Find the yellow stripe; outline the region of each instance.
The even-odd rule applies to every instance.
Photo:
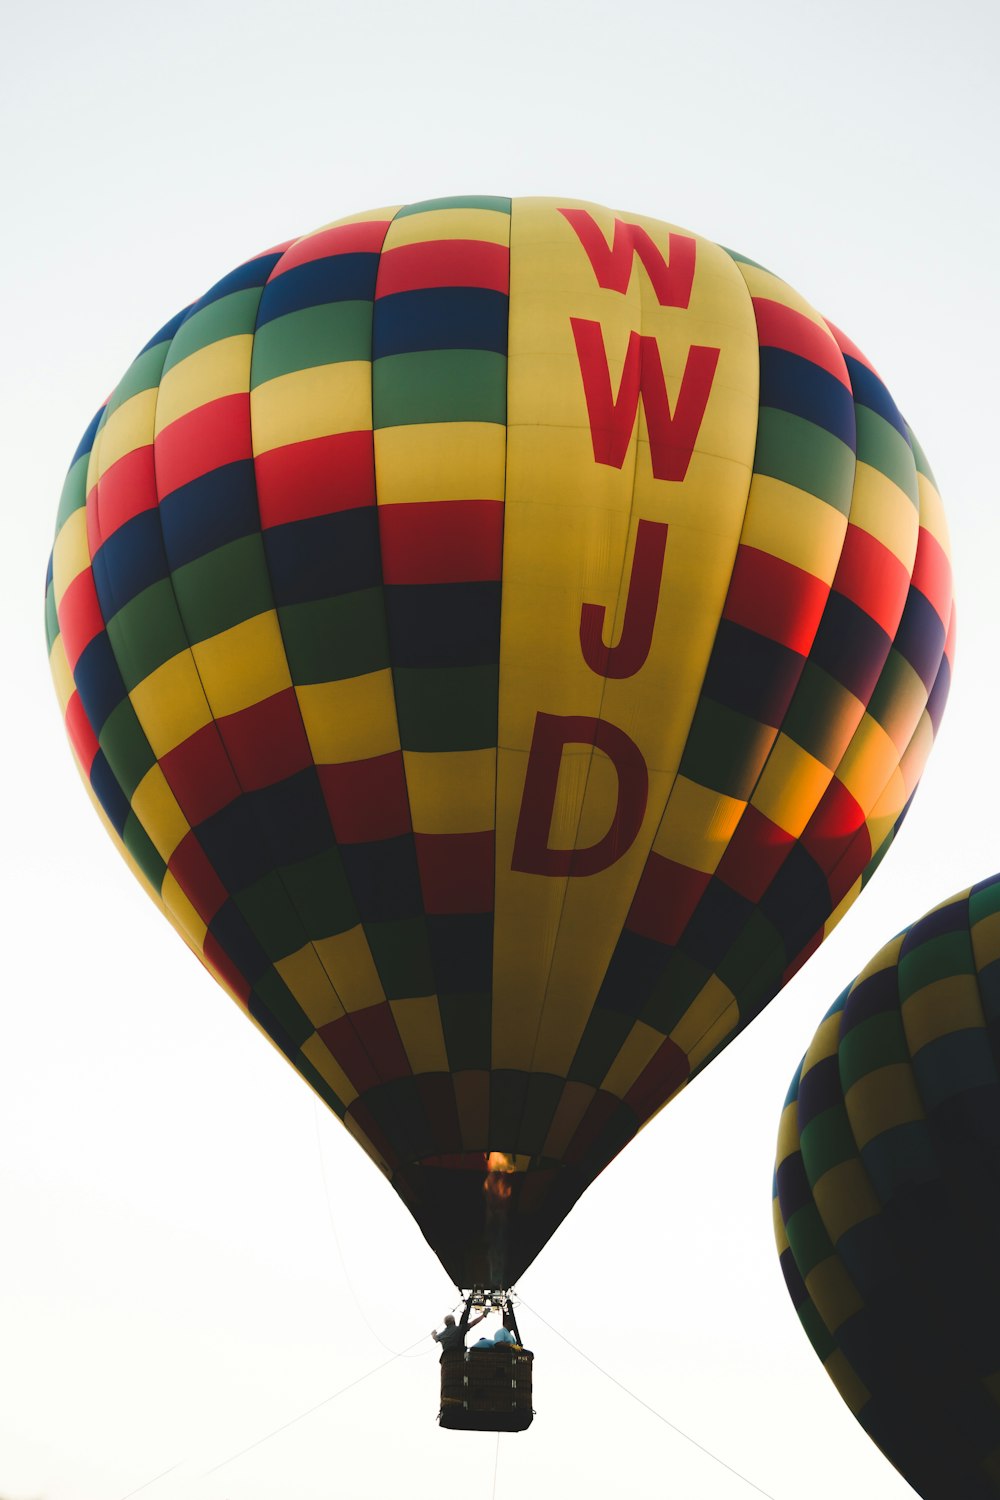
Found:
[[[197,669],[214,716],[220,718],[262,701],[292,686],[276,613],[272,609],[192,646]]]
[[[777,276],[761,267],[746,263],[740,263],[740,270],[751,295],[756,298],[766,298],[796,311],[820,328],[832,340],[827,323],[805,298]]]
[[[198,951],[203,950],[204,944],[208,929],[206,924],[178,883],[175,876],[168,870],[163,880],[160,896],[165,908],[171,915],[182,931],[187,941]]]
[[[950,539],[946,516],[940,494],[931,481],[923,474],[918,472],[919,524],[933,536],[949,559],[951,555]]]
[[[784,1106],[780,1117],[776,1153],[776,1167],[780,1167],[784,1161],[799,1151],[800,1143],[797,1109],[797,1100],[792,1100]]]
[[[806,1288],[828,1330],[833,1334],[845,1321],[863,1308],[864,1303],[844,1265],[835,1254],[817,1264],[805,1278]]]
[[[508,244],[510,229],[510,218],[508,214],[487,209],[463,208],[433,208],[393,220],[382,252],[403,245],[453,239],[475,240],[502,245]]]
[[[670,1034],[671,1038],[687,1056],[693,1071],[723,1037],[729,1034],[738,1023],[738,1012],[733,994],[718,976],[713,974],[707,981]]]
[[[759,474],[754,476],[742,543],[779,558],[828,584],[833,582],[847,529],[847,518],[834,507],[798,488],[775,478]]]
[[[129,696],[137,717],[155,756],[159,759],[212,721],[212,716],[191,651],[185,650],[166,662],[133,688]]]
[[[690,309],[660,308],[634,266],[626,294],[600,288],[578,238],[558,210],[567,200],[515,200],[512,218],[508,393],[508,439],[502,619],[493,1031],[493,1065],[567,1073],[669,797],[717,628],[743,520],[756,434],[758,369],[755,321],[742,279],[730,257],[706,241],[697,241],[697,263]],[[649,768],[649,799],[638,838],[614,865],[584,879],[516,872],[510,867],[532,733],[538,712],[601,718],[629,734]],[[631,331],[656,337],[671,402],[675,402],[691,345],[721,348],[718,370],[685,481],[653,479],[646,419],[641,406],[622,469],[596,463],[571,318],[591,319],[601,324],[613,390],[617,392]],[[647,660],[634,677],[605,682],[585,663],[578,638],[583,604],[606,607],[605,641],[620,636],[639,518],[669,525],[657,620]],[[583,847],[601,840],[610,824],[618,798],[617,776],[607,757],[574,747],[563,759],[550,847]],[[669,258],[668,225],[638,219]],[[587,205],[610,241],[613,215]]]
[[[156,435],[181,417],[213,400],[247,391],[249,387],[250,368],[253,334],[240,334],[222,339],[198,349],[167,370],[160,381],[158,399],[156,403]]]
[[[345,1010],[351,1012],[384,1002],[385,996],[363,928],[359,925],[344,932],[315,941],[314,946],[327,973],[335,977],[336,987]]]
[[[85,507],[81,506],[71,513],[61,528],[55,540],[53,551],[53,592],[57,610],[67,589],[77,576],[90,566],[90,556],[87,538]]]
[[[874,808],[899,762],[899,752],[887,732],[866,712],[837,770],[838,779],[852,795],[866,815]]]
[[[317,1029],[328,1023],[342,1018],[346,1013],[334,986],[312,943],[308,943],[296,951],[277,960],[274,964],[275,969],[307,1017]]]
[[[838,1049],[840,1029],[843,1017],[842,1011],[837,1011],[823,1020],[817,1029],[803,1061],[801,1077],[805,1077],[817,1063],[835,1055]]]
[[[813,1184],[814,1201],[831,1242],[836,1245],[844,1234],[858,1223],[879,1213],[880,1207],[860,1159],[853,1158],[835,1165]]]
[[[855,1416],[859,1414],[870,1399],[870,1391],[854,1370],[843,1351],[836,1349],[824,1363],[824,1367],[848,1408]]]
[[[623,1099],[647,1065],[664,1043],[663,1034],[641,1021],[636,1021],[601,1084],[601,1089]]]
[[[908,1048],[912,1057],[923,1047],[942,1037],[964,1029],[985,1029],[985,1019],[977,981],[973,975],[956,974],[926,985],[908,997],[901,1006],[901,1015]]]
[[[150,767],[132,794],[131,801],[132,809],[160,856],[167,862],[189,830],[189,826],[160,767],[157,763]]]
[[[296,687],[296,692],[313,759],[319,764],[336,764],[372,758],[399,750],[399,740],[391,671],[387,668],[376,672],[331,682]]]
[[[919,522],[911,498],[879,470],[859,461],[856,466],[850,517],[851,524],[867,532],[898,558],[908,573],[912,572],[916,549]]]
[[[683,776],[676,776],[670,803],[670,817],[661,824],[653,843],[653,848],[657,854],[693,869],[709,874],[715,871],[746,806],[745,802],[701,786]]]
[[[61,713],[64,717],[70,699],[75,689],[75,682],[67,660],[64,642],[61,634],[54,639],[49,658],[50,669]]]
[[[322,1038],[314,1032],[302,1045],[300,1049],[302,1054],[313,1066],[344,1104],[348,1106],[358,1097],[357,1091],[331,1053]],[[381,1164],[381,1159],[369,1146],[365,1148],[369,1155]]]
[[[754,806],[780,828],[798,839],[816,809],[831,780],[832,770],[782,733],[778,734],[751,800]]]
[[[157,408],[158,386],[138,393],[127,400],[111,414],[92,448],[87,483],[88,494],[93,485],[120,459],[135,450],[149,445],[154,436],[154,421]]]
[[[435,1072],[450,1072],[438,1003],[434,995],[390,1001],[390,1006],[412,1071],[416,1074]]]
[[[496,766],[496,749],[434,753],[404,751],[404,761],[412,824],[415,832],[431,834],[452,834],[489,830],[493,828]]]
[[[859,1149],[863,1149],[871,1140],[898,1125],[916,1122],[925,1118],[911,1067],[907,1062],[885,1065],[862,1077],[845,1092],[844,1101],[852,1132]]]
[[[369,361],[344,361],[296,371],[278,376],[254,388],[250,398],[254,456],[285,446],[325,436],[371,429],[371,365]]]
[[[378,501],[380,505],[475,499],[504,500],[505,428],[499,424],[482,422],[429,423],[380,428],[375,433],[374,442]]]

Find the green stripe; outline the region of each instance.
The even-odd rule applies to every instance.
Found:
[[[250,386],[254,389],[267,381],[298,370],[349,361],[368,361],[371,357],[372,305],[371,301],[344,301],[318,305],[298,310],[263,324],[254,335]]]
[[[57,514],[55,534],[58,535],[69,516],[84,505],[86,501],[86,480],[89,458],[89,452],[80,456],[71,466],[64,480]]]
[[[911,428],[906,424],[911,448],[918,473],[924,475],[936,489],[937,485],[932,471],[923,450]]]
[[[53,586],[50,582],[46,590],[45,597],[45,626],[47,650],[51,654],[52,647],[60,632],[55,602]]]
[[[433,995],[436,988],[424,917],[416,918],[364,923],[364,931],[387,1000]]]
[[[770,271],[759,263],[742,254],[724,246],[719,246],[732,260],[741,265],[747,265],[763,272],[768,275],[773,275]]]
[[[156,892],[160,892],[167,867],[134,812],[130,812],[125,824],[122,837],[125,846],[148,879]]]
[[[295,1045],[300,1047],[315,1032],[315,1027],[305,1014],[280,976],[274,969],[269,969],[255,981],[253,989],[274,1019]],[[304,1058],[297,1057],[294,1065],[303,1075],[309,1065]],[[338,1113],[343,1114],[344,1107],[341,1103]],[[332,1093],[324,1082],[323,1089]],[[319,1088],[315,1081],[312,1086]]]
[[[270,610],[274,604],[261,533],[255,533],[227,544],[179,568],[171,575],[177,602],[188,638],[192,644],[209,638]]]
[[[836,769],[853,735],[860,717],[860,706],[856,698],[816,663],[807,659],[781,728],[783,733],[831,770]]]
[[[468,195],[438,198],[407,205],[399,210],[395,217],[400,218],[445,209],[457,209],[461,208],[490,210],[509,215],[511,211],[511,199],[503,197]]]
[[[897,745],[910,743],[914,727],[927,700],[927,689],[914,669],[899,652],[894,649],[889,653],[868,705],[867,712],[886,732]]]
[[[710,977],[710,969],[678,948],[668,953],[664,969],[652,993],[644,1004],[640,1019],[666,1035],[670,1033]],[[603,1072],[607,1073],[607,1055]]]
[[[282,636],[292,681],[298,685],[321,683],[359,676],[390,666],[383,589],[374,588],[315,601],[281,607],[278,612]]]
[[[281,868],[280,876],[310,940],[320,940],[348,930],[358,924],[357,908],[347,880],[340,854],[334,845],[305,860]]]
[[[839,1066],[842,1091],[845,1096],[854,1083],[886,1066],[902,1063],[909,1065],[910,1059],[898,1010],[873,1016],[852,1029],[842,1034],[839,1049]]]
[[[833,1252],[833,1245],[814,1202],[808,1202],[791,1215],[785,1224],[785,1228],[791,1250],[797,1267],[804,1281],[814,1267],[830,1257]]]
[[[1000,880],[994,880],[981,888],[972,892],[968,898],[970,921],[976,923],[1000,910]]]
[[[857,1147],[842,1103],[838,1101],[812,1120],[801,1131],[800,1148],[808,1179],[814,1185],[832,1168],[857,1157]]]
[[[188,642],[178,612],[171,582],[166,578],[144,590],[120,610],[107,624],[106,629],[112,649],[126,688],[129,692],[165,662],[187,648]]]
[[[468,667],[394,668],[394,682],[400,738],[402,749],[417,751],[468,750],[495,747],[497,742],[498,687],[499,667],[495,664]]]
[[[469,421],[506,423],[507,356],[491,351],[448,349],[386,356],[377,360],[373,367],[373,424],[375,428],[414,424]]]
[[[99,733],[99,743],[120,787],[127,798],[131,798],[134,791],[156,759],[129,699],[125,697],[109,715]]]
[[[208,304],[194,313],[181,324],[170,345],[163,367],[164,374],[189,356],[214,343],[230,337],[253,333],[262,290],[259,286],[236,291]]]
[[[741,800],[748,800],[776,736],[777,730],[711,699],[703,698],[698,705],[687,737],[679,772],[696,783]]]
[[[901,489],[919,510],[919,500],[914,456],[910,446],[894,426],[868,407],[856,403],[857,429],[857,459],[881,472]]]
[[[799,416],[766,406],[760,408],[754,466],[754,472],[778,479],[816,496],[845,515],[850,511],[855,471],[854,455],[848,447],[830,433]]]
[[[898,985],[902,1003],[925,987],[940,980],[950,980],[960,974],[975,975],[976,969],[970,934],[967,929],[930,938],[901,957],[897,965]]]

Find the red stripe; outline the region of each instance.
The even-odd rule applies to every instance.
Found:
[[[806,851],[827,876],[834,871],[854,842],[865,822],[863,809],[843,784],[834,776],[802,834],[801,842]]]
[[[564,1153],[564,1162],[568,1165],[576,1164],[592,1150],[611,1119],[621,1107],[621,1100],[604,1090],[599,1090],[590,1102]]]
[[[256,456],[255,471],[262,528],[375,504],[375,490],[373,434],[370,429],[322,437],[284,446]]]
[[[794,837],[775,824],[756,808],[748,803],[717,868],[717,876],[732,889],[754,903],[759,902],[786,859],[795,843]]]
[[[425,910],[429,914],[492,912],[494,897],[494,832],[488,831],[451,834],[415,834],[415,844]]]
[[[909,586],[907,570],[895,554],[862,528],[848,524],[833,586],[836,592],[854,602],[890,636],[894,636],[901,620]]]
[[[648,858],[630,907],[626,925],[630,931],[667,944],[677,944],[711,877],[651,852]]]
[[[57,616],[69,667],[73,671],[86,646],[104,629],[104,621],[94,582],[92,570],[88,567],[78,574],[67,587],[57,607]]]
[[[829,320],[825,319],[827,326],[830,330],[843,354],[851,357],[863,365],[881,381],[881,378],[875,368],[854,342]]]
[[[742,544],[738,550],[723,617],[787,646],[805,657],[810,651],[829,592],[828,586],[821,580],[779,558]]]
[[[66,730],[75,753],[83,771],[88,777],[99,748],[99,742],[87,715],[78,692],[74,691],[67,704],[65,719]]]
[[[773,347],[786,350],[802,357],[824,369],[851,391],[851,384],[842,353],[831,333],[794,309],[767,298],[753,298],[753,305],[757,322],[758,342],[763,347]]]
[[[669,1038],[665,1038],[662,1044],[626,1096],[625,1103],[634,1110],[640,1122],[646,1121],[689,1077],[690,1070],[686,1054]]]
[[[259,790],[283,780],[312,765],[312,755],[303,725],[294,688],[290,687],[245,709],[217,720],[218,728],[237,779],[243,791]]]
[[[240,795],[241,790],[215,723],[210,722],[159,759],[160,768],[189,825],[195,827],[229,804]]]
[[[249,393],[242,392],[214,400],[179,418],[164,429],[155,439],[154,452],[158,492],[160,500],[180,487],[225,464],[252,458]]]
[[[503,502],[484,499],[380,505],[378,510],[384,582],[388,584],[445,583],[500,580],[501,576],[504,509]]]
[[[249,982],[225,952],[213,934],[209,932],[206,936],[204,946],[204,955],[206,963],[216,970],[223,980],[237,995],[245,1003],[249,1000],[251,989]]]
[[[110,466],[101,477],[95,489],[95,514],[98,545],[104,542],[129,520],[142,512],[155,508],[157,501],[156,479],[153,446],[151,442],[125,455]],[[88,524],[90,520],[91,503],[88,496]]]
[[[787,984],[796,973],[803,967],[806,962],[821,945],[824,935],[822,927],[812,937],[784,971],[781,977],[781,987]]]
[[[453,1152],[460,1157],[462,1147],[460,1123],[456,1105],[453,1080],[449,1074],[428,1074],[416,1075],[416,1085],[418,1096],[431,1128],[432,1137],[436,1145],[442,1147],[442,1154]],[[486,1165],[481,1154],[478,1158],[478,1164]]]
[[[509,294],[509,251],[507,246],[474,240],[443,240],[401,246],[384,252],[379,264],[375,298],[413,290],[440,287],[477,287]]]
[[[951,610],[952,594],[952,579],[951,566],[946,553],[929,531],[921,527],[918,533],[918,542],[912,577],[913,584],[930,602],[944,625],[948,624]]]
[[[373,220],[360,223],[336,226],[291,243],[270,277],[270,281],[298,266],[336,254],[366,252],[379,253],[391,220]]]
[[[227,899],[227,891],[200,844],[194,831],[189,831],[171,855],[168,868],[204,922],[209,923]]]
[[[394,837],[410,831],[410,817],[402,753],[398,751],[364,760],[316,767],[337,842],[360,843]]]
[[[411,1072],[389,1005],[381,1003],[351,1013],[319,1028],[319,1033],[330,1052],[360,1094],[382,1082],[409,1076]]]

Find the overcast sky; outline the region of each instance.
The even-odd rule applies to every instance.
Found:
[[[777,1122],[788,1081],[823,1012],[874,951],[930,905],[1000,867],[997,680],[997,7],[986,0],[740,3],[369,3],[40,3],[18,6],[5,23],[1,101],[5,152],[4,567],[3,902],[7,957],[0,1009],[0,1493],[11,1500],[119,1500],[140,1488],[152,1500],[360,1500],[571,1495],[733,1500],[753,1490],[681,1439],[555,1336],[548,1323],[628,1388],[777,1500],[911,1494],[846,1411],[802,1334],[783,1287],[771,1234],[770,1186]],[[63,474],[89,417],[148,337],[173,313],[254,252],[358,209],[457,192],[567,195],[671,220],[751,256],[788,280],[869,354],[922,442],[943,493],[953,541],[960,634],[952,700],[909,820],[874,881],[831,939],[759,1021],[645,1131],[591,1189],[524,1279],[521,1331],[537,1353],[535,1426],[503,1439],[438,1431],[435,1348],[429,1341],[240,1458],[233,1456],[390,1358],[437,1324],[456,1294],[401,1205],[354,1143],[190,956],[120,862],[77,782],[47,674],[41,588]]]

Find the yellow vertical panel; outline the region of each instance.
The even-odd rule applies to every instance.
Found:
[[[243,393],[249,386],[253,334],[239,334],[205,345],[179,361],[164,373],[159,385],[155,407],[155,432],[157,436],[170,424],[193,410],[221,397]]]
[[[824,1362],[824,1367],[848,1408],[856,1417],[870,1398],[870,1392],[858,1375],[842,1350],[836,1349]]]
[[[350,1105],[357,1097],[357,1090],[339,1065],[318,1033],[314,1033],[301,1045],[300,1052],[316,1069],[345,1105]]]
[[[743,520],[756,434],[758,366],[755,322],[743,278],[719,247],[698,239],[690,308],[660,307],[637,260],[625,294],[601,287],[579,240],[558,208],[585,207],[611,244],[614,215],[606,210],[554,200],[514,200],[512,217],[508,392],[508,443],[501,640],[493,1034],[493,1065],[566,1073],[624,920],[675,776],[726,593]],[[649,769],[649,797],[638,837],[607,870],[575,878],[512,871],[512,853],[532,734],[538,712],[600,718],[630,736]],[[600,323],[613,394],[617,394],[632,331],[656,338],[672,410],[692,344],[721,350],[700,433],[684,481],[653,478],[646,419],[642,403],[621,470],[596,461],[571,318]],[[647,659],[632,677],[605,682],[584,660],[579,637],[582,605],[604,606],[606,644],[620,638],[639,519],[669,525],[656,621]],[[577,833],[566,846],[587,847],[608,831],[617,801],[617,778],[603,755],[583,755],[573,795]],[[643,227],[669,260],[668,226],[628,215]]]
[[[336,975],[336,987],[344,1007],[350,1013],[385,1001],[385,996],[363,928],[359,925],[343,932],[315,941],[314,946],[321,962],[329,976]]]
[[[390,1006],[413,1073],[448,1072],[449,1068],[438,1002],[433,995],[390,1001]]]
[[[295,952],[276,961],[274,967],[313,1026],[317,1028],[343,1017],[346,1011],[329,976],[314,947],[310,942]]]
[[[53,546],[53,590],[55,602],[58,607],[67,588],[79,574],[88,568],[91,562],[86,527],[86,510],[84,506],[80,506],[70,514],[60,529]]]
[[[551,1123],[543,1151],[544,1156],[562,1159],[577,1128],[596,1093],[596,1089],[591,1085],[570,1081],[565,1086]]]

